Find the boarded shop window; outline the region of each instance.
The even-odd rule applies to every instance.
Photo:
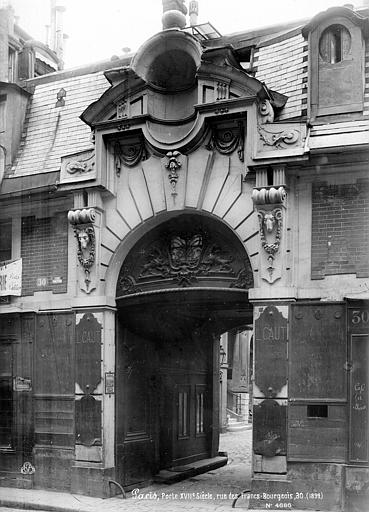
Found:
[[[12,225],[11,221],[0,221],[0,262],[10,260],[12,256]]]
[[[296,303],[291,306],[289,347],[289,392],[288,429],[288,460],[294,461],[345,462],[347,455],[347,360],[346,309],[344,303],[312,302],[310,303]]]
[[[291,399],[320,400],[345,400],[347,396],[346,382],[347,374],[345,369],[347,350],[345,327],[345,306],[340,303],[324,303],[302,304],[297,303],[292,306],[290,351],[290,377],[289,382]]]
[[[0,344],[0,448],[11,448],[12,442],[12,437],[11,437],[13,422],[13,402],[12,379],[12,348],[10,344],[6,343],[7,344]]]

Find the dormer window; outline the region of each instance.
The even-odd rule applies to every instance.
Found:
[[[350,51],[351,43],[351,37],[349,31],[342,25],[334,24],[325,29],[320,39],[319,46],[319,53],[324,62],[332,64],[339,63],[347,57]]]
[[[369,35],[369,19],[347,7],[335,7],[321,13],[314,17],[309,24],[303,28],[302,33],[309,43],[309,84],[308,115],[311,120],[319,117],[336,115],[340,116],[357,115],[363,112],[364,102],[364,69],[363,62],[365,50],[365,40]]]

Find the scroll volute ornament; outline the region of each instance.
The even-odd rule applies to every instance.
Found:
[[[270,101],[265,99],[258,104],[259,119],[259,123],[261,124],[272,123],[274,120],[274,110],[270,102]]]

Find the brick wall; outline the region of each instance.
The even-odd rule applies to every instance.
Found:
[[[281,113],[280,120],[285,119],[292,118],[306,114],[307,102],[308,53],[308,48],[307,43],[301,34],[295,36],[279,42],[258,48],[255,53],[255,60],[256,72],[255,77],[265,83],[271,89],[279,92],[289,97],[285,107]]]
[[[360,179],[355,183],[350,184],[330,185],[325,182],[317,182],[313,184],[312,199],[312,252],[311,256],[312,264],[312,279],[321,279],[328,275],[355,273],[357,277],[369,277],[369,260],[368,256],[369,238],[369,224],[367,220],[369,212],[369,181]]]
[[[68,242],[68,232],[67,215],[64,213],[53,217],[44,218],[38,219],[32,216],[23,218],[22,223],[21,246],[21,255],[23,262],[22,289],[22,295],[31,295],[36,291],[41,291],[50,290],[56,293],[62,293],[67,291]]]

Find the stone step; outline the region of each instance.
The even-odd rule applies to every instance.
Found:
[[[221,467],[228,463],[228,455],[222,452],[218,457],[204,459],[181,466],[161,470],[158,474],[154,476],[154,483],[174,483]]]

